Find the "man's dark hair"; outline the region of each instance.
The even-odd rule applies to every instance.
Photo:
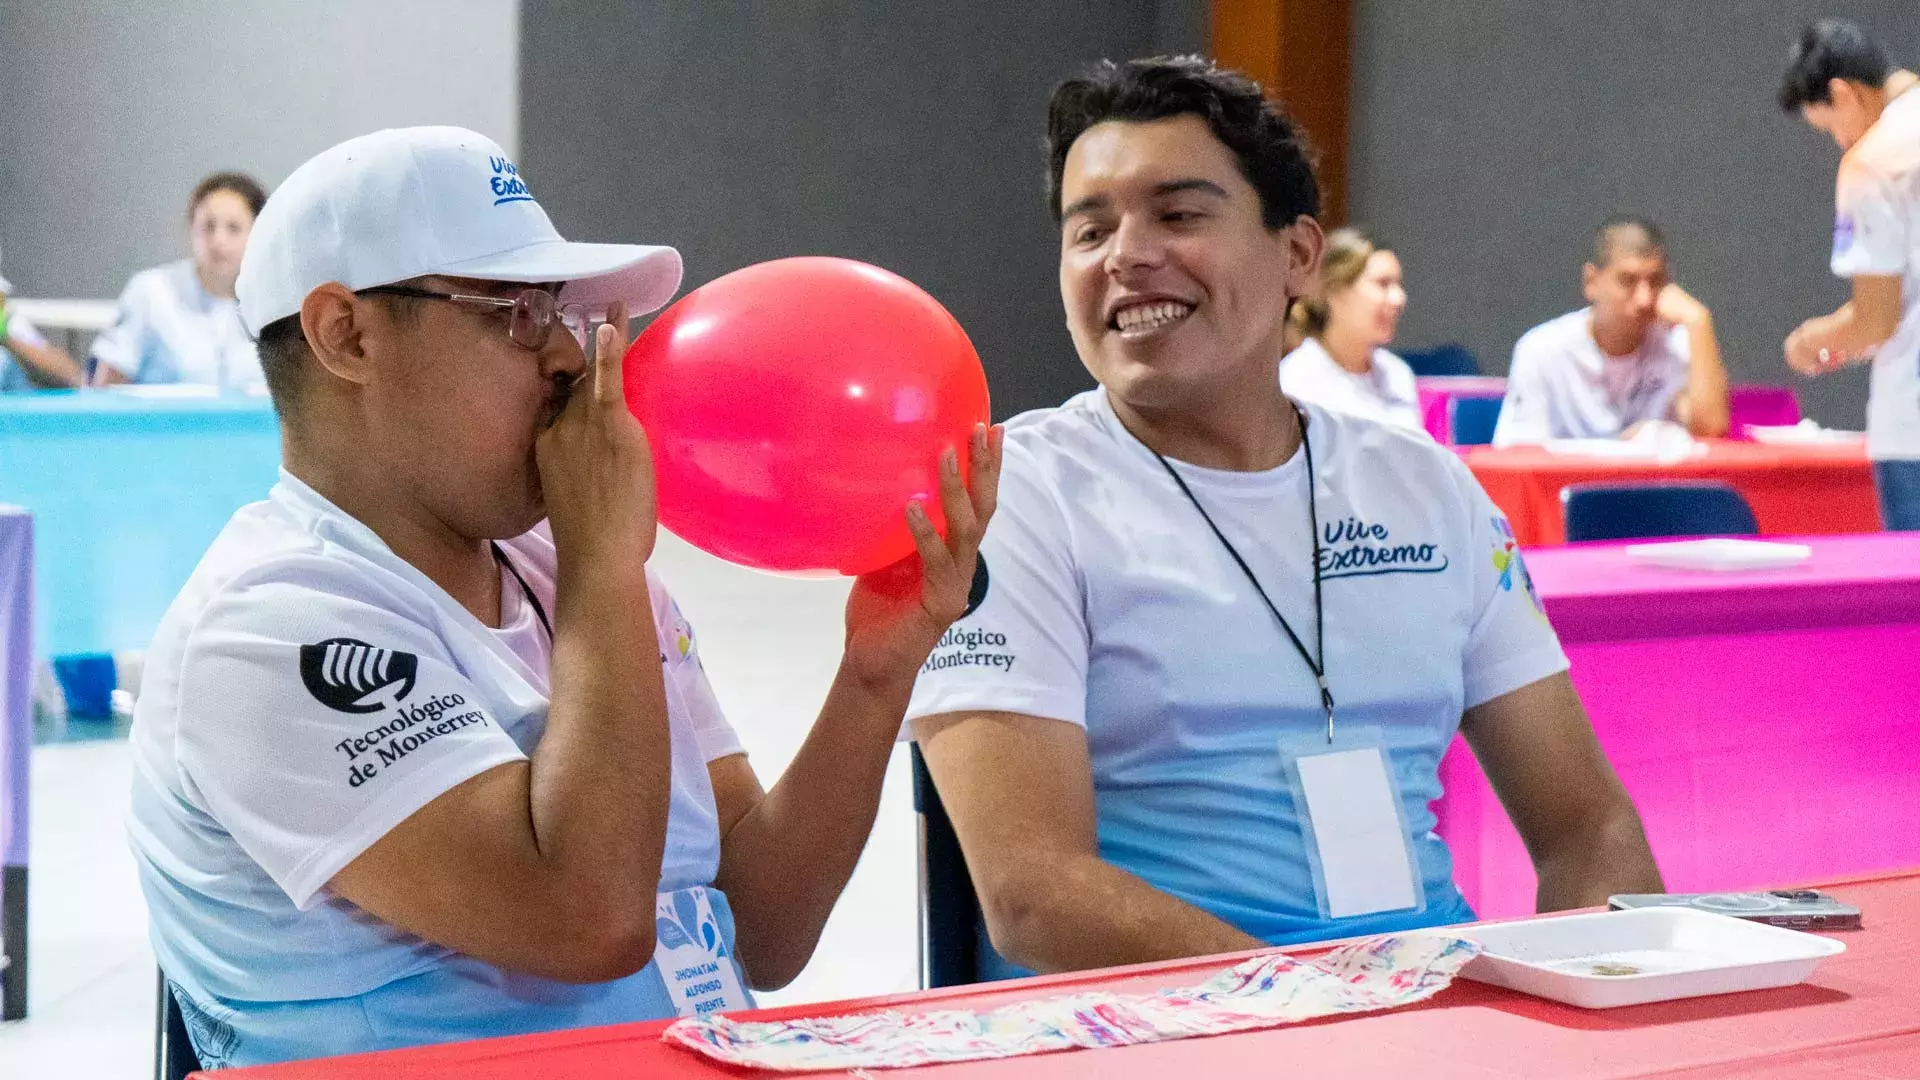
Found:
[[[1592,262],[1596,268],[1603,268],[1610,264],[1615,255],[1624,250],[1636,254],[1665,253],[1667,245],[1663,232],[1649,220],[1634,215],[1616,215],[1603,222],[1594,232]]]
[[[188,207],[189,219],[206,198],[219,191],[229,191],[241,197],[247,204],[253,217],[257,217],[264,206],[268,196],[264,188],[253,178],[243,173],[227,171],[210,174],[195,186],[190,196]]]
[[[1858,24],[1838,19],[1822,19],[1805,27],[1791,47],[1788,64],[1778,96],[1779,107],[1785,112],[1796,113],[1809,104],[1832,104],[1830,81],[1838,79],[1859,83],[1877,89],[1882,87],[1895,68],[1877,42]]]
[[[1074,142],[1091,127],[1106,121],[1145,122],[1192,114],[1205,120],[1215,137],[1237,156],[1242,174],[1260,195],[1263,223],[1270,231],[1290,224],[1301,215],[1318,215],[1319,194],[1304,133],[1279,105],[1267,99],[1260,85],[1239,72],[1222,69],[1207,59],[1190,56],[1133,60],[1120,65],[1107,60],[1059,84],[1052,93],[1048,114],[1049,205],[1056,222],[1062,217],[1061,187],[1066,159]]]
[[[269,393],[276,410],[284,420],[297,410],[305,375],[302,368],[313,359],[301,325],[300,316],[297,312],[263,326],[256,340],[256,347]]]

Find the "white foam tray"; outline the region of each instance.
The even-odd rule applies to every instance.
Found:
[[[1462,970],[1463,977],[1584,1008],[1597,1009],[1792,985],[1805,980],[1822,958],[1846,951],[1844,944],[1834,939],[1691,909],[1649,908],[1552,917],[1476,927],[1466,933],[1484,946],[1486,951]]]
[[[1625,550],[1629,558],[1663,567],[1720,571],[1734,571],[1779,568],[1805,562],[1811,557],[1812,549],[1808,545],[1729,538],[1709,538],[1696,540],[1628,545]]]

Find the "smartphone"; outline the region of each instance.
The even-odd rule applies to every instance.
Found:
[[[1626,894],[1610,896],[1608,905],[1614,910],[1654,907],[1685,907],[1795,929],[1817,931],[1859,929],[1863,925],[1859,909],[1814,890],[1801,889],[1761,892],[1693,894]]]

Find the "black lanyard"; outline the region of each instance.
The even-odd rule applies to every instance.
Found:
[[[1310,441],[1308,437],[1305,418],[1297,406],[1292,405],[1301,434],[1302,448],[1305,456],[1309,491],[1309,512],[1312,541],[1316,652],[1318,657],[1308,651],[1300,637],[1277,608],[1247,563],[1223,533],[1186,483],[1162,454],[1149,448],[1243,573],[1315,677],[1326,716],[1328,743],[1333,741],[1334,714],[1335,706],[1325,671],[1324,618],[1322,594],[1321,551],[1317,518],[1316,480]]]
[[[543,606],[524,578],[507,557],[504,551],[498,543],[489,541],[494,560],[509,573],[519,585],[525,599],[531,606],[549,641],[550,649],[554,643],[553,629]]]

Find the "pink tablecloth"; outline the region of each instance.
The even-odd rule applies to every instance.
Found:
[[[1631,561],[1620,544],[1575,545],[1528,551],[1528,567],[1572,662],[1572,676],[1603,745],[1640,811],[1669,889],[1680,891],[1736,889],[1920,863],[1920,663],[1920,535],[1875,534],[1801,538],[1815,551],[1810,562],[1783,570],[1735,573],[1666,570]],[[1531,912],[1535,882],[1528,856],[1469,752],[1458,741],[1442,764],[1443,799],[1436,805],[1464,894],[1484,917]]]
[[[1823,961],[1807,982],[1791,987],[1590,1012],[1462,979],[1424,1004],[1389,1012],[1242,1034],[896,1071],[818,1072],[800,1076],[965,1080],[1198,1080],[1210,1077],[1419,1078],[1423,1080],[1626,1080],[1630,1078],[1882,1080],[1920,1075],[1920,1010],[1914,1006],[1912,972],[1920,957],[1920,877],[1910,875],[1821,886],[1863,910],[1867,928],[1843,936],[1848,951]],[[195,1076],[257,1080],[653,1080],[671,1077],[735,1080],[796,1076],[722,1066],[659,1040],[666,1020],[454,1044]],[[884,999],[792,1006],[748,1015],[755,1020],[830,1015],[877,1010],[984,1009],[1038,996],[1085,991],[1139,992],[1191,983],[1235,961],[1231,955],[936,990]]]

